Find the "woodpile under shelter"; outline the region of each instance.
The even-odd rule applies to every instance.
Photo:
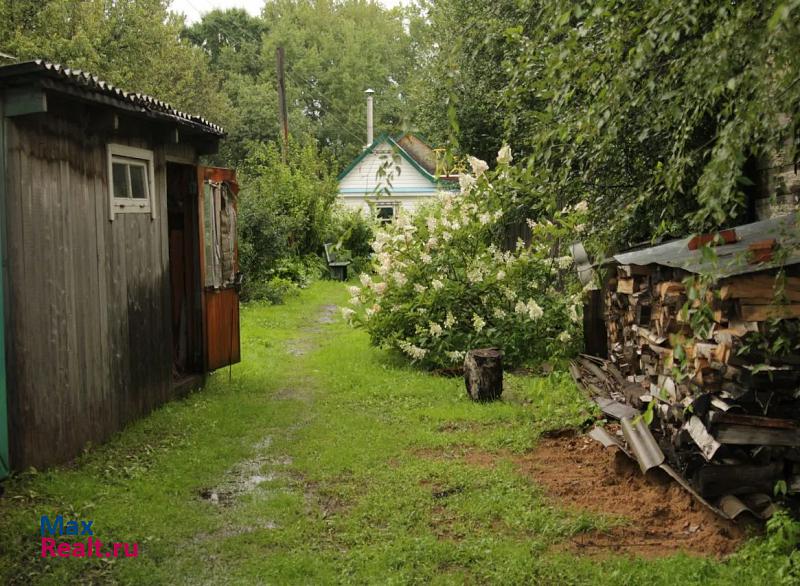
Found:
[[[199,157],[216,152],[224,130],[202,118],[186,114],[155,98],[122,90],[91,75],[41,60],[0,67],[0,225],[3,263],[2,284],[3,307],[0,388],[0,478],[11,469],[48,466],[74,458],[87,444],[101,442],[130,422],[202,382],[204,373],[239,360],[238,272],[236,238],[236,183],[234,171],[200,166]]]
[[[593,356],[583,356],[573,363],[573,375],[609,419],[620,421],[619,437],[599,427],[592,436],[607,445],[616,445],[637,459],[643,471],[660,466],[721,515],[733,518],[745,512],[764,518],[772,514],[775,495],[800,504],[800,355],[796,346],[800,337],[800,225],[795,211],[711,234],[695,236],[619,254],[601,264],[602,285],[586,307],[587,344]]]

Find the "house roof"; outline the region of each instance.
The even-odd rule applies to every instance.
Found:
[[[71,94],[77,93],[81,96],[106,103],[110,105],[134,110],[158,118],[175,122],[203,133],[221,137],[225,135],[224,129],[200,116],[190,114],[177,110],[167,103],[145,94],[128,92],[89,73],[42,60],[34,60],[0,67],[0,80],[4,83],[16,78],[20,80],[34,78],[46,89]]]
[[[438,178],[434,175],[435,171],[435,161],[425,155],[425,150],[418,145],[424,145],[432,154],[432,149],[423,141],[414,135],[407,133],[395,139],[387,133],[382,133],[351,162],[337,177],[341,182],[354,168],[377,148],[380,144],[387,143],[422,175],[434,185],[447,184],[451,182],[443,178]],[[432,161],[434,167],[429,170]]]
[[[437,166],[436,155],[433,148],[420,136],[410,133],[406,133],[395,138],[395,142],[431,174],[435,175]]]

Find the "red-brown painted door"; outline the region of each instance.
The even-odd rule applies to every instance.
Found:
[[[238,223],[237,210],[238,187],[234,170],[220,168],[198,167],[199,204],[200,260],[201,281],[203,289],[203,326],[205,341],[205,370],[214,370],[240,361],[239,283],[240,279],[236,233]]]

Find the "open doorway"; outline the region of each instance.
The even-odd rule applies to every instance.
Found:
[[[197,378],[202,376],[204,369],[203,359],[202,290],[200,268],[200,246],[198,216],[198,179],[196,166],[174,163],[167,163],[167,198],[169,241],[170,292],[172,313],[173,367],[173,377],[176,388],[194,385]]]

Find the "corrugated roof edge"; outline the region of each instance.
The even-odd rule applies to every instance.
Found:
[[[797,222],[797,212],[748,224],[733,227],[737,235],[737,243],[715,246],[716,259],[707,259],[701,250],[691,250],[688,246],[692,236],[651,247],[613,255],[613,261],[623,265],[641,265],[658,264],[682,269],[694,273],[714,274],[717,278],[722,278],[800,263],[800,227]],[[778,245],[787,249],[788,254],[771,261],[751,263],[748,257],[748,247],[755,242],[773,237]],[[602,264],[606,264],[610,259],[606,259]]]
[[[0,78],[5,78],[39,72],[43,74],[78,87],[85,91],[99,93],[113,98],[130,105],[134,105],[155,113],[163,114],[167,116],[199,126],[205,131],[221,137],[226,135],[224,129],[200,116],[190,114],[177,110],[168,103],[148,95],[144,94],[128,92],[89,73],[77,69],[73,69],[43,60],[34,60],[4,66],[0,66]]]

